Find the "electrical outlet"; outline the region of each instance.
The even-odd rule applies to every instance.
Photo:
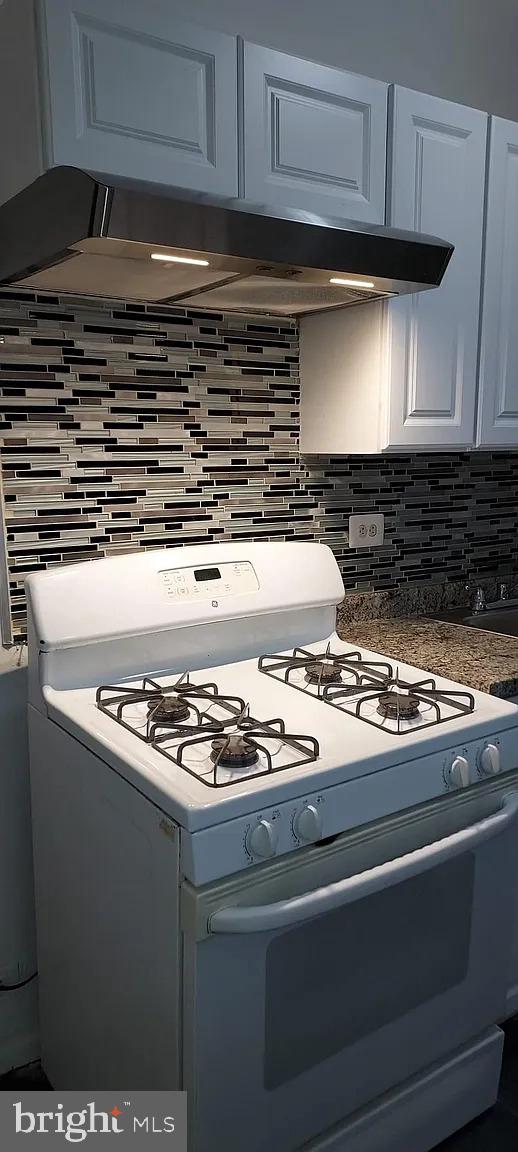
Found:
[[[356,514],[349,517],[349,547],[354,548],[367,548],[378,547],[384,543],[384,514],[367,513],[365,514]]]

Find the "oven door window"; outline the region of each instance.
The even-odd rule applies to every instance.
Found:
[[[468,853],[428,872],[285,932],[271,940],[266,954],[264,1087],[274,1089],[305,1071],[437,997],[465,980],[469,964],[475,864],[475,855]]]

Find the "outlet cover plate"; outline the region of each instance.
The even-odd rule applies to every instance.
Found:
[[[384,542],[384,514],[370,513],[363,514],[355,514],[349,517],[349,547],[354,548],[370,548],[382,546]]]

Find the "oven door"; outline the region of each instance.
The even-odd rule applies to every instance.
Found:
[[[505,1014],[517,838],[518,793],[492,791],[473,801],[433,804],[415,813],[295,854],[296,858],[267,865],[232,880],[197,891],[186,885],[183,892],[184,963],[184,1086],[188,1089],[194,1152],[211,1152],[217,1145],[229,1152],[292,1152],[367,1103],[466,1042]]]

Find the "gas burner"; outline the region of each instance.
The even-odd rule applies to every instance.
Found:
[[[158,723],[166,722],[171,723],[181,723],[189,718],[190,710],[190,706],[186,698],[173,693],[168,694],[164,693],[149,700],[147,706],[149,720]]]
[[[420,705],[418,697],[408,692],[403,692],[392,689],[382,694],[379,698],[377,709],[378,714],[386,718],[397,720],[411,720],[417,718],[420,713]]]
[[[212,742],[212,749],[210,755],[212,762],[224,768],[232,769],[239,768],[247,768],[257,763],[259,759],[259,752],[256,742],[252,739],[239,733],[231,733],[233,734],[217,736]]]
[[[329,644],[324,652],[315,653],[301,648],[295,648],[289,657],[278,654],[267,654],[260,657],[258,667],[260,671],[303,692],[324,700],[327,690],[332,686],[354,686],[383,684],[392,678],[393,670],[390,664],[384,661],[364,660],[360,651],[352,650],[341,654],[333,653]]]
[[[309,683],[314,683],[319,684],[340,682],[342,679],[342,674],[339,668],[332,658],[325,657],[306,664],[305,669],[305,680]]]
[[[102,686],[96,691],[96,706],[106,715],[148,744],[164,758],[210,787],[219,788],[238,783],[251,777],[261,777],[314,762],[320,754],[318,741],[310,736],[287,733],[284,721],[280,718],[260,722],[249,715],[249,708],[240,697],[220,694],[215,683],[193,684],[187,672],[172,684],[161,684],[146,677],[136,685]]]
[[[172,684],[161,684],[145,676],[138,684],[114,686],[101,686],[96,692],[96,703],[98,708],[145,742],[153,744],[157,731],[168,730],[178,735],[209,731],[216,733],[222,729],[223,725],[244,711],[246,703],[239,697],[219,695],[216,683],[204,683],[197,685],[191,683],[189,673],[185,673]]]
[[[411,683],[400,680],[397,669],[394,677],[386,680],[384,685],[373,691],[375,685],[372,680],[351,686],[339,686],[329,685],[324,688],[323,699],[326,703],[373,726],[395,735],[410,735],[420,730],[458,718],[475,711],[475,700],[471,693],[455,689],[438,689],[433,678]]]
[[[280,718],[264,721],[258,721],[249,715],[249,707],[244,707],[242,712],[223,724],[217,734],[192,729],[193,738],[174,741],[171,732],[156,733],[153,746],[175,764],[212,788],[220,788],[246,780],[252,776],[256,778],[314,762],[320,755],[318,742],[313,737],[286,732],[284,721]]]

